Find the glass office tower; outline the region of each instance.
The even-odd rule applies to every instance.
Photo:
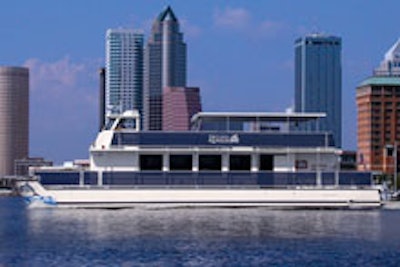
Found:
[[[334,137],[335,146],[341,147],[342,108],[341,47],[341,38],[319,34],[313,34],[308,36],[302,37],[295,41],[295,112],[322,112],[326,113],[326,118],[320,120],[318,127],[322,130],[332,132]],[[301,127],[313,128],[317,127],[314,123],[306,125],[301,125]]]
[[[129,29],[108,29],[106,35],[106,68],[105,72],[106,76],[105,109],[106,114],[121,113],[127,110],[137,109],[142,115],[143,91],[143,55],[144,37],[143,33]]]

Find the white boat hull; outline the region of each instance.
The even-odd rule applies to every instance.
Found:
[[[48,207],[52,206],[63,207],[94,208],[118,208],[159,206],[166,207],[198,206],[217,207],[238,207],[259,206],[275,208],[377,208],[381,206],[379,190],[375,189],[350,189],[328,188],[267,189],[259,188],[215,188],[211,189],[181,188],[150,189],[146,188],[112,189],[107,188],[95,189],[89,188],[75,189],[46,189],[39,183],[35,181],[26,182],[34,193],[21,193],[32,207]]]

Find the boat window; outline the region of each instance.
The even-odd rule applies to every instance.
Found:
[[[170,170],[192,170],[192,155],[170,155]]]
[[[199,169],[200,171],[205,170],[216,170],[220,171],[221,169],[221,164],[222,160],[221,159],[221,155],[199,155]]]
[[[132,118],[124,118],[120,120],[117,126],[117,129],[135,129],[136,127],[136,120]]]
[[[230,170],[249,171],[250,171],[251,165],[251,156],[249,155],[230,155],[230,160],[229,164],[230,166]]]
[[[263,171],[273,171],[274,159],[273,155],[267,154],[261,154],[259,158],[259,170]]]
[[[140,169],[143,170],[162,170],[162,166],[163,162],[162,159],[162,155],[140,155],[139,159],[140,161]]]

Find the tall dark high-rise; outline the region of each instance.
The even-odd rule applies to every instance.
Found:
[[[332,132],[336,148],[341,146],[342,112],[342,100],[341,43],[341,38],[337,37],[318,34],[313,34],[295,40],[295,112],[322,112],[326,113],[326,118],[319,120],[319,126],[320,130]],[[303,127],[315,127],[315,125],[309,125]]]
[[[152,25],[152,31],[145,49],[145,64],[143,108],[144,130],[162,130],[162,96],[164,87],[186,87],[186,45],[183,40],[183,35],[179,29],[179,21],[169,5],[165,10],[161,12]]]

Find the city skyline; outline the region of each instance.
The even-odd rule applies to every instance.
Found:
[[[172,1],[168,3],[180,17],[188,48],[188,84],[199,86],[202,90],[203,109],[207,111],[283,111],[294,104],[294,63],[293,42],[297,38],[313,32],[323,32],[342,37],[343,45],[343,133],[343,149],[356,149],[356,117],[355,88],[365,78],[372,75],[372,70],[378,66],[384,54],[400,36],[400,32],[395,25],[396,11],[400,3],[393,1],[362,3],[363,8],[359,9],[360,1],[348,1],[344,3],[309,1],[298,3],[287,1],[252,2],[244,1],[215,1],[195,2]],[[87,157],[87,150],[97,131],[98,109],[98,68],[104,64],[104,31],[109,28],[142,28],[148,37],[151,21],[166,5],[165,1],[142,2],[120,1],[116,5],[88,1],[83,5],[77,1],[56,3],[42,0],[34,3],[26,1],[5,4],[0,13],[2,23],[0,29],[6,39],[0,46],[0,65],[23,65],[31,68],[31,156],[43,156],[58,162]]]

